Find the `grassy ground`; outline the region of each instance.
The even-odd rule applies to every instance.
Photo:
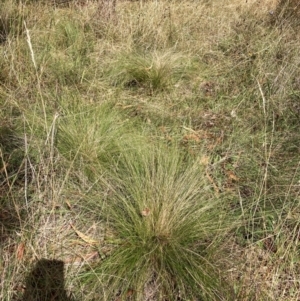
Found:
[[[295,301],[300,299],[299,223],[300,217],[300,160],[300,105],[299,6],[297,1],[204,1],[118,1],[116,5],[94,1],[23,1],[2,0],[0,7],[0,127],[0,300],[44,301],[57,300],[80,301],[103,300],[171,301],[220,300]]]

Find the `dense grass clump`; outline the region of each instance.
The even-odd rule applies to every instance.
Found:
[[[168,52],[164,53],[156,53],[146,53],[144,54],[134,53],[122,55],[115,64],[112,69],[112,80],[114,84],[119,84],[126,88],[142,88],[151,93],[168,89],[175,84],[181,79],[188,77],[188,71],[189,67],[187,59],[184,56],[177,53]]]
[[[94,283],[93,291],[100,292],[103,284],[107,295],[104,299],[114,298],[118,295],[125,299],[130,291],[134,300],[171,300],[177,296],[184,299],[200,297],[206,300],[229,300],[231,289],[220,276],[216,267],[211,260],[216,254],[216,245],[222,236],[225,236],[231,225],[231,219],[222,208],[221,200],[215,197],[204,177],[204,170],[198,164],[192,162],[175,149],[171,147],[138,147],[134,150],[130,150],[123,155],[117,170],[118,182],[112,196],[108,200],[104,211],[107,222],[107,232],[110,233],[106,238],[105,244],[111,245],[110,255],[97,265],[85,276]],[[95,295],[102,300],[101,295]]]
[[[60,119],[57,134],[57,145],[58,151],[78,169],[84,171],[87,176],[93,178],[99,176],[105,169],[110,167],[112,163],[119,155],[121,151],[120,147],[122,140],[126,140],[125,130],[126,124],[112,107],[108,105],[103,104],[97,106],[93,105],[75,106],[65,110],[64,114]]]

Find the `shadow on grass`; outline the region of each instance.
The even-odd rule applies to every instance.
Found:
[[[68,296],[68,295],[64,287],[64,265],[63,261],[55,260],[42,259],[37,262],[32,270],[28,276],[26,280],[26,288],[23,297],[22,301],[75,301],[72,297]]]

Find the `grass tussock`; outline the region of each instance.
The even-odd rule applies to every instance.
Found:
[[[145,55],[134,53],[128,54],[120,56],[120,57],[114,65],[112,69],[112,80],[115,85],[118,84],[126,88],[142,88],[151,93],[168,89],[178,81],[187,77],[189,68],[187,58],[183,55],[176,53],[169,52],[163,53],[156,53],[144,54]]]
[[[87,279],[94,283],[93,292],[99,292],[97,286],[101,283],[106,283],[106,298],[111,299],[119,295],[122,299],[131,291],[134,296],[135,300],[162,300],[176,296],[183,298],[201,297],[207,300],[229,300],[230,290],[219,276],[218,271],[211,261],[216,250],[216,242],[219,243],[222,235],[226,236],[231,226],[232,219],[221,208],[221,200],[217,199],[210,191],[209,184],[203,181],[204,170],[196,163],[189,162],[189,158],[185,158],[175,149],[160,146],[156,148],[150,147],[138,147],[134,150],[129,150],[120,160],[120,165],[117,171],[118,182],[116,190],[108,200],[103,213],[107,222],[107,232],[111,233],[106,239],[106,244],[111,245],[110,255],[101,263],[85,275]],[[96,294],[97,298],[101,298],[100,294]]]
[[[105,168],[109,168],[116,159],[120,156],[122,141],[126,146],[126,121],[122,120],[115,110],[111,106],[103,104],[99,106],[92,105],[80,106],[74,106],[73,108],[65,110],[63,115],[60,119],[57,131],[57,148],[59,153],[75,165],[79,170],[85,170],[87,175],[94,177],[101,174]]]
[[[67,5],[53,1],[22,1],[2,0],[0,8],[0,274],[0,300],[25,300],[38,293],[33,291],[35,281],[41,288],[37,296],[44,301],[50,301],[53,294],[65,300],[116,300],[182,300],[299,301],[299,216],[299,155],[300,75],[298,1],[214,1],[69,1]],[[35,279],[36,272],[45,262],[49,271],[43,279]],[[59,266],[57,279],[50,271]]]

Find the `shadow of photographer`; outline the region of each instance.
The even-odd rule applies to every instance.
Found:
[[[64,285],[64,261],[55,260],[41,259],[36,264],[28,276],[26,280],[26,288],[23,297],[22,301],[76,301],[69,296],[65,290]]]

